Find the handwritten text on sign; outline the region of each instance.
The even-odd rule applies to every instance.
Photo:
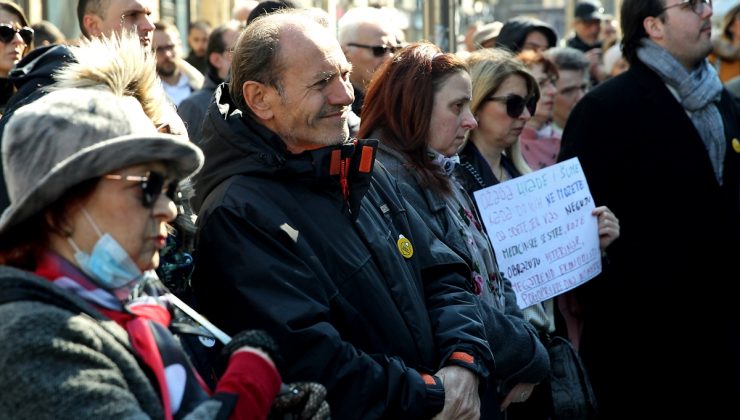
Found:
[[[475,192],[474,196],[493,245],[501,269],[511,282],[520,308],[524,308],[558,295],[589,280],[601,272],[601,264],[597,220],[591,213],[595,206],[579,162],[576,157],[566,161],[505,182]]]

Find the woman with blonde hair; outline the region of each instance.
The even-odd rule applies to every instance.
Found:
[[[470,55],[468,59],[472,81],[472,93],[471,108],[478,126],[469,133],[468,140],[461,152],[461,173],[470,196],[475,191],[533,172],[522,156],[519,138],[528,122],[536,113],[537,104],[540,98],[540,85],[525,64],[514,57],[511,53],[501,50],[481,50]],[[554,298],[522,309],[524,316],[536,329],[545,342],[555,330]],[[539,386],[530,399],[523,407],[515,407],[509,418],[536,419],[550,418],[550,402],[549,387]],[[619,236],[619,227],[617,219],[607,207],[601,206],[593,210],[592,214],[598,218],[598,226],[602,251]]]

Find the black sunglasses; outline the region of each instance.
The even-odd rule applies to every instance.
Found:
[[[385,45],[375,46],[353,43],[348,43],[347,46],[359,47],[360,48],[371,49],[374,56],[379,57],[383,56],[389,53],[394,53],[400,48],[396,46],[389,46]]]
[[[14,38],[16,33],[20,34],[21,37],[25,44],[29,45],[32,43],[34,36],[34,31],[30,27],[26,27],[16,28],[10,25],[6,24],[0,24],[0,41],[4,43],[10,43]]]
[[[105,175],[104,179],[121,180],[139,182],[143,193],[142,205],[146,208],[152,208],[159,197],[164,190],[166,196],[171,200],[175,201],[178,196],[178,181],[172,181],[165,185],[165,177],[160,173],[154,171],[150,171],[144,176],[140,176],[112,174]]]
[[[537,99],[533,96],[526,98],[520,96],[511,94],[513,95],[501,96],[495,96],[487,97],[486,100],[491,101],[501,102],[506,104],[506,111],[508,116],[512,118],[518,118],[523,112],[526,106],[531,116],[536,112]]]

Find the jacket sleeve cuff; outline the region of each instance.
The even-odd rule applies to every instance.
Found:
[[[430,418],[442,411],[444,406],[445,396],[444,387],[439,377],[427,374],[420,374],[426,386],[426,404],[424,408],[424,418]]]
[[[456,365],[467,369],[477,374],[482,379],[486,379],[489,375],[489,371],[481,360],[475,356],[465,351],[453,351],[447,359],[445,365]]]

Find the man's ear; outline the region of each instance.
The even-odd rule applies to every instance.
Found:
[[[87,14],[83,16],[83,25],[91,38],[98,37],[102,35],[102,20],[99,16],[92,14]]]
[[[246,81],[242,87],[242,93],[247,105],[257,117],[263,120],[271,120],[274,116],[271,100],[274,95],[274,90],[259,82],[253,81]]]
[[[659,17],[648,16],[643,21],[643,26],[650,39],[655,40],[662,40],[664,36],[664,25]]]

